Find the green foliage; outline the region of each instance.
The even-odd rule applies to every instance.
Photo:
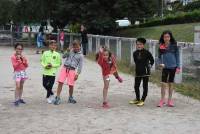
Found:
[[[5,24],[10,22],[10,21],[13,17],[14,10],[12,9],[15,7],[15,3],[14,3],[10,0],[0,0],[0,23]]]
[[[150,27],[138,28],[134,28],[124,29],[117,32],[116,36],[131,37],[137,38],[138,37],[144,37],[150,39],[154,39],[158,40],[159,39],[161,34],[164,30],[168,30],[172,31],[173,34],[177,41],[192,42],[194,41],[194,27],[198,25],[200,25],[200,23],[189,23],[185,24],[181,24],[169,25],[158,26]]]
[[[35,22],[39,22],[49,19],[53,21],[52,26],[62,28],[67,24],[73,24],[77,23],[81,24],[85,24],[89,31],[90,32],[100,34],[107,34],[115,29],[116,29],[115,24],[115,20],[122,19],[126,17],[132,21],[138,20],[151,16],[155,14],[157,9],[155,0],[115,0],[83,0],[85,1],[79,0],[20,0],[16,1],[12,0],[0,0],[0,6],[3,6],[0,10],[0,23],[7,22],[12,19],[15,23],[19,23],[23,22],[28,23]],[[7,8],[4,7],[7,6]]]
[[[69,28],[70,32],[74,33],[78,33],[80,30],[80,24],[78,23],[74,24],[70,24]]]
[[[200,10],[195,10],[191,12],[181,12],[183,13],[179,12],[179,13],[174,15],[174,14],[169,15],[164,18],[165,19],[157,18],[155,19],[146,23],[141,24],[140,27],[148,27],[162,25],[178,24],[190,23],[197,22],[199,22],[200,20]]]

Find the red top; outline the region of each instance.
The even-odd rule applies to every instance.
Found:
[[[11,55],[11,61],[15,72],[16,71],[21,71],[25,70],[28,66],[28,63],[26,58],[24,57],[20,58],[19,59],[16,55],[15,53],[12,57]]]
[[[111,57],[111,59],[112,67],[111,65],[107,60],[103,59],[103,52],[99,52],[99,57],[97,61],[100,66],[101,66],[102,70],[102,75],[104,76],[115,73],[117,71],[116,64],[116,59],[113,54]]]

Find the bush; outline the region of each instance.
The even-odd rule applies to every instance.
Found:
[[[162,25],[178,24],[190,23],[197,22],[199,22],[200,20],[200,10],[195,10],[191,12],[181,12],[177,14],[173,15],[169,15],[164,18],[165,19],[157,18],[155,19],[146,23],[141,24],[140,27],[148,27]]]

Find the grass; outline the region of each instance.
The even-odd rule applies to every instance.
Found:
[[[196,81],[194,80],[192,81],[187,81],[183,83],[179,84],[174,84],[174,89],[175,87],[176,92],[178,92],[186,96],[188,96],[198,100],[200,100],[200,82],[196,80]],[[118,61],[117,64],[118,69],[121,73],[122,72],[126,74],[129,74],[134,75],[134,66],[130,65],[129,62],[124,61],[122,62],[123,61]],[[156,72],[152,72],[150,80],[150,82],[157,84],[159,87],[160,85],[161,72],[158,70],[154,71]],[[93,61],[95,61],[95,54],[92,53],[88,55],[87,58]]]
[[[173,25],[157,26],[153,27],[137,28],[132,28],[121,30],[117,33],[118,36],[129,37],[135,37],[133,38],[141,37],[145,37],[145,38],[158,40],[160,37],[161,33],[165,30],[171,30],[174,35],[174,36],[177,41],[190,42],[194,42],[194,27],[198,25],[200,25],[200,23],[191,23],[187,24],[179,24]]]

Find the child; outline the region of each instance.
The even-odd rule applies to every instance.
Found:
[[[37,49],[36,54],[39,54],[39,49],[43,47],[44,47],[43,44],[44,40],[44,36],[43,38],[44,33],[43,32],[39,32],[37,36]]]
[[[78,102],[73,98],[73,93],[75,81],[77,80],[80,73],[81,73],[83,62],[83,56],[81,52],[81,48],[80,43],[78,40],[74,40],[76,41],[73,41],[72,46],[73,48],[63,55],[63,58],[66,58],[63,66],[60,72],[60,74],[58,80],[57,96],[56,96],[54,104],[57,105],[59,105],[61,102],[60,96],[62,89],[64,83],[67,78],[67,83],[69,87],[69,94],[68,103],[76,104],[74,103]]]
[[[44,52],[41,58],[41,62],[43,69],[43,86],[47,91],[47,96],[46,94],[47,101],[50,105],[54,100],[54,95],[53,97],[54,93],[53,94],[52,90],[55,80],[55,76],[58,69],[61,65],[61,57],[59,53],[57,52],[56,51],[57,45],[55,40],[51,40],[49,46],[49,50]]]
[[[15,94],[15,100],[14,104],[15,106],[19,106],[20,103],[25,104],[26,102],[22,99],[23,87],[25,81],[28,77],[27,76],[26,71],[25,71],[28,66],[28,64],[27,60],[22,54],[23,49],[23,45],[17,43],[15,46],[15,51],[16,51],[12,57],[11,58],[12,63],[14,70],[14,77],[16,85]]]
[[[175,73],[179,73],[180,71],[180,64],[179,53],[178,49],[177,44],[171,32],[169,31],[164,31],[161,36],[160,39],[159,44],[160,42],[159,52],[159,56],[160,66],[162,69],[162,76],[161,93],[161,99],[159,102],[158,107],[163,107],[163,106],[165,102],[165,93],[168,86],[169,90],[169,95],[167,104],[169,107],[173,107],[174,106],[174,102],[172,100],[172,96],[173,92],[172,85],[174,81]]]
[[[97,61],[100,66],[101,66],[102,70],[103,79],[104,83],[103,94],[103,105],[101,105],[105,108],[109,108],[108,102],[107,101],[107,97],[109,85],[110,80],[109,75],[112,74],[116,77],[116,80],[117,78],[119,82],[122,82],[123,81],[121,77],[119,77],[116,66],[116,60],[113,54],[107,49],[102,47],[99,52],[96,58],[97,58]]]
[[[148,83],[150,75],[150,69],[151,67],[154,63],[154,59],[152,55],[149,51],[144,48],[146,41],[146,39],[142,38],[138,38],[136,41],[136,46],[137,50],[133,53],[133,56],[135,64],[135,83],[134,87],[135,89],[136,99],[129,102],[131,104],[136,104],[138,106],[143,106],[148,93]],[[140,91],[139,87],[142,80],[143,80],[143,94],[141,99],[140,97]]]
[[[64,47],[64,37],[65,35],[63,30],[62,29],[59,37],[60,37],[60,47],[61,53],[63,53]]]

